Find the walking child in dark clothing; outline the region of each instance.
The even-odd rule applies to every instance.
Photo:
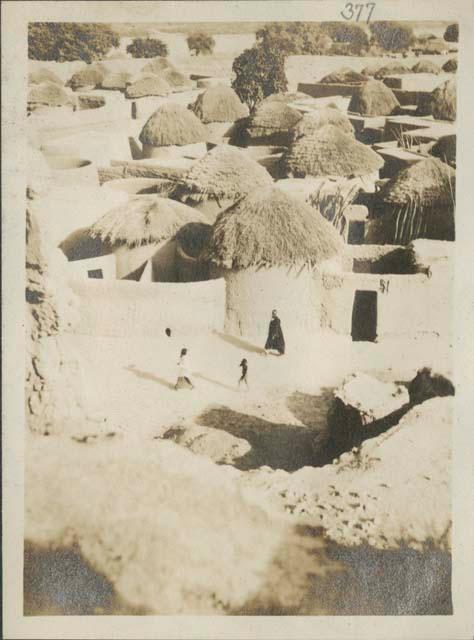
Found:
[[[242,370],[241,376],[238,382],[238,385],[240,389],[242,383],[246,383],[245,384],[248,391],[249,386],[247,377],[248,367],[247,359],[243,358],[239,366]]]

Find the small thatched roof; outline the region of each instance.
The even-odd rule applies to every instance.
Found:
[[[333,227],[315,210],[300,200],[293,198],[272,185],[265,188],[256,190],[220,214],[213,225],[212,233],[206,253],[208,259],[218,265],[229,269],[268,268],[281,266],[300,268],[304,266],[313,267],[337,255],[342,250],[342,244],[339,236]]]
[[[149,96],[163,96],[168,95],[170,91],[170,87],[164,78],[154,74],[150,74],[146,76],[142,76],[140,79],[136,79],[133,83],[126,86],[125,95],[128,98],[137,98]]]
[[[379,60],[378,62],[373,62],[366,66],[362,69],[361,74],[365,76],[375,76],[376,73],[381,69],[383,65],[382,65]]]
[[[354,135],[354,130],[352,124],[346,114],[340,111],[336,108],[328,107],[324,107],[313,111],[304,115],[300,121],[296,124],[292,131],[293,142],[304,136],[312,135],[317,130],[328,124],[334,125],[349,135]]]
[[[64,84],[60,77],[53,72],[45,68],[41,68],[36,70],[28,75],[28,84],[40,84],[44,82],[49,82],[57,84],[63,86]]]
[[[156,147],[177,145],[182,146],[206,141],[207,135],[206,129],[199,119],[190,110],[179,104],[168,103],[163,105],[148,119],[141,132],[139,138],[142,144],[148,144]]]
[[[268,96],[262,101],[262,104],[266,102],[283,102],[287,104],[300,100],[308,99],[308,95],[301,92],[286,92],[282,93],[275,93]]]
[[[391,114],[398,109],[400,105],[398,100],[391,89],[382,82],[378,80],[368,80],[364,85],[360,86],[352,96],[349,104],[348,111],[366,116],[382,116]]]
[[[175,67],[164,57],[155,57],[148,62],[141,70],[143,72],[147,72],[159,74],[166,69],[173,68]]]
[[[233,89],[227,86],[220,84],[209,88],[199,95],[193,105],[191,105],[192,110],[201,121],[206,124],[214,122],[233,122],[244,117],[248,116],[248,108],[242,103]]]
[[[247,134],[252,138],[268,137],[276,133],[284,133],[290,131],[302,117],[301,113],[283,102],[275,101],[269,102],[262,102],[254,113],[249,119],[247,127]]]
[[[216,199],[237,200],[255,190],[264,188],[273,182],[267,171],[244,151],[229,145],[220,145],[215,147],[193,165],[183,182],[178,188],[181,196],[187,196],[199,200],[212,198]]]
[[[389,75],[398,75],[402,74],[411,73],[411,69],[407,66],[400,62],[393,62],[385,65],[378,69],[378,71],[373,75],[377,79],[383,78]]]
[[[27,102],[30,104],[38,104],[57,107],[58,106],[63,106],[68,104],[72,104],[71,98],[61,85],[51,82],[44,82],[40,84],[33,85],[29,88]]]
[[[377,195],[377,199],[382,202],[400,206],[415,204],[422,208],[447,208],[451,210],[454,208],[455,180],[455,171],[449,166],[437,158],[427,158],[401,171],[384,185]]]
[[[162,73],[162,77],[167,81],[173,91],[181,91],[192,88],[192,83],[189,77],[186,76],[182,73],[173,67],[169,67],[164,69]]]
[[[173,238],[182,226],[190,222],[206,222],[204,215],[197,210],[176,201],[151,195],[132,196],[126,203],[114,208],[103,216],[90,227],[90,236],[99,237],[105,242],[112,244],[125,244],[130,247],[153,243],[157,243]]]
[[[90,67],[77,71],[72,75],[67,84],[69,86],[74,90],[85,87],[92,87],[96,88],[101,86],[104,75],[97,67]]]
[[[456,120],[457,103],[456,96],[456,80],[453,78],[443,83],[434,90],[431,95],[431,113],[435,119],[454,121]]]
[[[430,60],[421,60],[415,64],[412,68],[412,72],[417,73],[425,73],[438,74],[442,72],[441,68],[435,63]]]
[[[103,89],[115,90],[119,90],[121,91],[125,90],[128,82],[132,76],[132,74],[127,72],[108,73],[103,79],[101,85]]]
[[[367,78],[362,74],[353,70],[348,67],[343,67],[325,76],[319,80],[320,83],[331,84],[348,84],[364,82]]]
[[[305,136],[294,142],[283,158],[283,163],[288,173],[296,177],[303,178],[307,176],[340,176],[347,177],[368,175],[377,171],[383,166],[384,162],[382,158],[368,146],[356,140],[333,125],[326,125],[309,136]]]
[[[430,154],[438,158],[452,167],[456,167],[456,134],[452,134],[450,135],[442,136],[433,146],[430,150]]]
[[[456,72],[458,67],[458,63],[456,58],[452,58],[447,61],[446,61],[442,67],[443,72],[454,73]]]

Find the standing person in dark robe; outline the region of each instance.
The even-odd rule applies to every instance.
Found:
[[[282,356],[285,352],[285,342],[281,326],[281,323],[276,310],[272,310],[272,318],[269,325],[268,337],[265,346],[265,352],[267,353],[271,350],[275,350]]]

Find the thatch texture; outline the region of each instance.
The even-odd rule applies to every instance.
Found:
[[[100,87],[104,77],[104,73],[103,73],[97,68],[86,68],[74,73],[66,85],[70,86],[74,90],[86,87],[91,87],[95,88]]]
[[[172,67],[167,67],[169,68],[164,69],[161,75],[167,82],[171,88],[172,91],[183,91],[192,88],[192,83],[190,79],[186,76],[176,69]]]
[[[364,82],[366,80],[366,76],[347,67],[343,67],[325,76],[319,80],[320,83],[331,84],[348,84]]]
[[[454,121],[456,120],[457,103],[456,96],[456,80],[453,78],[439,86],[431,93],[431,113],[435,119]]]
[[[292,131],[293,142],[304,136],[312,135],[316,131],[328,124],[334,125],[349,135],[354,135],[354,130],[352,124],[346,114],[340,111],[336,108],[326,107],[305,114],[302,118],[295,126]]]
[[[132,84],[127,84],[125,91],[125,96],[128,98],[137,98],[149,96],[165,96],[169,94],[171,89],[169,85],[164,78],[154,74],[150,74],[135,80]]]
[[[112,245],[125,244],[130,247],[153,243],[158,243],[171,238],[177,233],[182,226],[190,222],[206,222],[205,216],[197,210],[175,201],[153,195],[143,195],[130,198],[127,203],[114,208],[103,216],[90,227],[90,236],[95,237],[100,237],[104,242],[108,242]]]
[[[201,121],[206,124],[214,122],[233,122],[244,117],[248,116],[248,109],[241,101],[233,89],[224,85],[217,85],[209,88],[198,96],[195,102],[192,106],[192,110]]]
[[[44,82],[40,84],[33,85],[29,88],[27,100],[28,104],[33,104],[50,106],[54,107],[72,104],[71,98],[61,85],[50,82]]]
[[[447,61],[446,61],[441,69],[445,72],[451,73],[455,73],[457,71],[458,65],[457,60],[456,58],[452,58]]]
[[[287,92],[285,93],[278,93],[272,94],[266,97],[262,102],[262,104],[266,102],[282,102],[286,104],[289,104],[298,100],[303,100],[308,99],[308,95],[301,92]]]
[[[283,158],[283,164],[288,174],[298,178],[303,178],[307,176],[321,177],[326,176],[339,176],[348,177],[369,175],[379,170],[383,165],[383,159],[369,147],[356,140],[333,125],[326,125],[309,136],[302,137],[293,144]]]
[[[247,126],[247,134],[250,139],[254,139],[261,138],[270,140],[274,137],[280,138],[281,134],[285,134],[290,138],[289,132],[303,116],[300,112],[282,102],[275,101],[261,103],[255,112],[249,119]]]
[[[364,67],[361,72],[362,75],[372,77],[381,69],[383,65],[379,62],[374,62]]]
[[[162,57],[156,57],[149,61],[141,70],[141,71],[145,73],[149,73],[161,74],[165,69],[174,68],[174,67],[166,58]]]
[[[411,69],[407,66],[402,63],[398,62],[392,62],[378,69],[378,71],[373,75],[377,79],[383,78],[389,75],[398,75],[402,74],[411,73]]]
[[[430,154],[448,164],[452,167],[456,168],[456,134],[452,134],[450,135],[442,136],[433,146],[430,150]]]
[[[28,75],[28,84],[40,84],[44,82],[49,82],[57,84],[63,87],[64,82],[53,72],[48,69],[44,68],[40,68],[33,72]]]
[[[195,200],[202,200],[212,198],[219,200],[237,200],[255,190],[263,189],[274,182],[267,171],[244,151],[229,145],[219,145],[214,148],[194,164],[184,180],[177,188],[181,197],[188,196]]]
[[[110,73],[106,75],[102,81],[101,85],[103,89],[125,91],[127,84],[132,76],[132,74],[127,72],[118,72],[116,73]]]
[[[139,137],[142,144],[148,144],[156,147],[177,145],[182,146],[206,141],[207,133],[205,127],[197,117],[188,109],[181,105],[170,103],[161,106],[148,120],[142,130]]]
[[[438,65],[430,60],[421,60],[415,64],[412,68],[412,72],[417,73],[423,73],[440,74],[442,70]]]
[[[219,215],[213,226],[212,233],[205,255],[211,261],[221,267],[238,270],[250,268],[292,267],[297,268],[304,266],[313,267],[337,255],[342,250],[342,243],[335,229],[318,213],[304,203],[289,196],[273,185],[253,192]]]
[[[349,104],[348,111],[366,116],[381,116],[393,114],[400,106],[399,102],[392,90],[379,80],[368,80],[364,85],[360,86],[352,96]]]

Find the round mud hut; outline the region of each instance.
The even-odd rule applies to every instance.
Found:
[[[64,86],[64,83],[58,75],[48,69],[44,68],[41,68],[34,71],[28,75],[28,84],[41,84],[45,82],[49,82]]]
[[[67,84],[70,87],[75,91],[80,90],[92,90],[100,87],[104,78],[104,73],[95,67],[92,67],[79,70],[72,75]]]
[[[431,95],[430,107],[431,115],[438,120],[455,121],[456,119],[457,104],[456,95],[456,79],[450,79],[434,89]]]
[[[440,160],[454,168],[456,168],[456,134],[452,134],[440,137],[430,150],[431,155],[440,159]]]
[[[246,140],[249,145],[264,145],[287,146],[291,141],[291,132],[295,125],[301,120],[302,116],[300,112],[281,101],[262,102],[253,114],[249,117],[245,130],[245,136]]]
[[[109,73],[103,78],[102,82],[101,87],[106,90],[125,91],[128,83],[133,75],[127,72],[115,72],[113,73]]]
[[[72,98],[62,86],[52,82],[44,82],[40,84],[31,85],[28,91],[27,101],[28,107],[28,111],[33,111],[39,108],[46,107],[60,107],[67,106],[74,107],[74,103]]]
[[[354,129],[352,124],[346,114],[340,111],[336,108],[328,107],[324,107],[305,114],[292,130],[292,140],[293,142],[305,136],[309,136],[326,125],[333,125],[345,133],[352,136],[354,135]]]
[[[277,309],[287,343],[296,342],[319,331],[321,326],[321,302],[320,287],[321,272],[330,260],[335,266],[342,248],[342,243],[334,228],[309,206],[289,196],[273,185],[253,192],[219,215],[214,225],[205,255],[212,265],[216,275],[223,276],[226,282],[226,305],[225,328],[226,332],[251,339],[263,347],[272,310]]]
[[[151,195],[142,195],[129,198],[128,202],[109,211],[90,227],[89,231],[91,238],[98,238],[108,246],[113,247],[116,263],[116,275],[117,279],[141,280],[148,262],[152,263],[150,277],[152,281],[177,282],[176,261],[176,246],[175,235],[185,225],[191,222],[207,223],[205,217],[198,211],[176,201]]]
[[[361,70],[361,74],[368,77],[374,77],[377,72],[382,68],[383,64],[379,62],[373,62],[366,66]]]
[[[366,81],[366,76],[348,67],[343,67],[325,76],[319,80],[320,83],[327,84],[358,84]]]
[[[442,67],[442,70],[447,73],[456,73],[458,66],[457,60],[456,58],[452,58],[448,60],[447,60]]]
[[[375,79],[381,79],[387,76],[392,75],[399,75],[411,73],[411,69],[407,66],[400,62],[393,62],[385,65],[379,68],[374,75]]]
[[[162,77],[155,74],[148,74],[136,79],[131,83],[127,84],[125,91],[126,98],[131,99],[136,99],[153,96],[166,96],[172,91],[167,81]]]
[[[396,113],[400,106],[399,102],[392,90],[379,80],[369,80],[358,88],[352,96],[347,111],[365,116],[384,116]]]
[[[206,147],[205,143],[207,135],[205,127],[192,111],[179,104],[168,103],[163,105],[151,115],[141,131],[139,139],[143,146],[143,158],[181,156],[183,149],[189,149],[191,145],[205,153]]]
[[[453,241],[455,233],[455,170],[437,158],[427,158],[399,172],[394,178],[390,179],[376,195],[374,205],[375,219],[370,222],[366,241],[375,244],[392,244],[405,245],[418,238]]]
[[[374,180],[378,179],[378,173],[384,162],[382,158],[368,146],[358,141],[352,136],[345,133],[333,125],[326,125],[309,136],[305,136],[294,142],[287,153],[282,157],[282,163],[288,177],[298,178],[313,177],[344,177],[349,179],[361,177]]]
[[[192,106],[192,110],[199,119],[205,124],[214,123],[227,123],[231,124],[235,121],[248,116],[248,109],[241,101],[233,89],[224,85],[217,85],[207,89],[199,95]]]
[[[425,73],[438,75],[443,71],[437,64],[430,60],[419,60],[412,68],[412,73]]]
[[[194,164],[183,181],[176,186],[173,196],[181,201],[202,211],[209,220],[213,221],[218,213],[253,191],[263,189],[272,184],[272,179],[267,171],[243,150],[227,145],[219,145],[214,148]]]

